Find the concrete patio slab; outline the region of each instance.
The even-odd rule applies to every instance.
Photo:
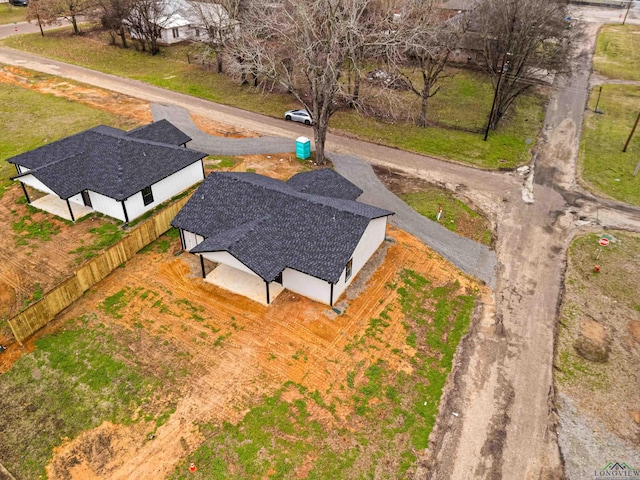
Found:
[[[225,289],[244,296],[264,305],[267,305],[266,290],[265,281],[256,276],[226,265],[221,264],[206,276],[205,281]],[[278,283],[272,281],[269,285],[269,297],[271,303],[285,289]]]
[[[55,215],[66,220],[72,220],[66,201],[52,194],[49,194],[31,202],[31,206]],[[75,221],[93,212],[92,208],[73,202],[69,202],[74,216]]]

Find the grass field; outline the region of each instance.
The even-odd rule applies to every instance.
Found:
[[[554,366],[554,375],[558,392],[570,397],[581,415],[599,421],[607,430],[593,433],[594,437],[607,437],[606,444],[611,445],[610,432],[635,445],[640,429],[638,420],[640,387],[636,379],[640,364],[640,303],[637,286],[640,279],[640,236],[626,232],[608,231],[597,234],[583,235],[575,239],[570,248],[558,329],[558,335]],[[611,240],[607,247],[599,247],[598,240],[605,232]],[[594,272],[594,265],[600,265],[599,273]]]
[[[488,142],[484,142],[481,134],[462,131],[456,128],[482,130],[491,105],[492,89],[487,79],[474,72],[462,72],[445,81],[442,91],[432,99],[429,120],[442,125],[449,125],[457,128],[432,127],[424,129],[405,123],[389,123],[363,117],[352,111],[339,111],[330,122],[333,128],[387,145],[473,164],[485,168],[510,168],[525,161],[526,138],[535,139],[543,120],[546,97],[537,93],[531,93],[518,101],[497,132],[492,132]],[[172,47],[155,56],[146,55],[131,49],[126,50],[108,45],[106,40],[98,35],[71,37],[66,29],[47,33],[46,37],[31,34],[2,40],[5,45],[117,75],[133,78],[176,91],[280,118],[283,111],[299,106],[290,96],[277,94],[263,94],[250,87],[242,87],[225,75],[213,74],[186,62],[187,47]]]
[[[156,345],[166,356],[166,369],[154,372],[132,363],[132,355],[126,343],[141,341],[141,331],[129,331],[95,324],[90,315],[68,322],[63,331],[38,339],[34,353],[21,357],[10,371],[0,377],[0,428],[3,437],[0,443],[0,456],[4,465],[18,478],[30,479],[43,478],[45,467],[52,455],[52,449],[66,438],[73,438],[84,430],[96,427],[104,421],[127,423],[144,418],[150,419],[161,418],[165,411],[149,401],[161,385],[163,392],[168,392],[180,377],[181,360],[165,346]]]
[[[585,114],[580,147],[580,165],[582,178],[597,192],[634,205],[640,205],[640,176],[633,177],[634,170],[640,158],[640,128],[636,133],[629,146],[626,153],[621,152],[640,109],[640,87],[624,85],[604,85],[599,107],[605,114],[593,114],[598,93],[597,87],[591,93],[588,105],[588,110]]]
[[[15,86],[0,83],[0,123],[2,127],[2,135],[0,135],[0,193],[10,182],[9,177],[16,173],[15,168],[4,160],[10,157],[83,130],[101,124],[127,129],[134,127],[136,123],[78,103],[48,95],[37,93]]]
[[[7,2],[8,3],[0,3],[0,24],[7,24],[19,22],[22,22],[26,20],[26,7],[15,7],[11,5]]]
[[[460,224],[479,223],[477,231],[468,237],[487,245],[492,245],[492,235],[487,226],[482,224],[483,218],[476,212],[463,203],[451,196],[446,190],[434,187],[420,192],[405,193],[399,196],[415,210],[422,215],[434,221],[438,221],[449,230],[460,233]],[[440,208],[442,208],[442,212],[440,220],[437,219],[437,215]]]
[[[374,171],[385,187],[403,200],[417,212],[433,221],[438,221],[444,227],[461,235],[491,247],[494,241],[494,236],[489,220],[455,197],[454,193],[424,180],[408,175],[402,172],[378,166],[373,166]],[[442,208],[440,219],[438,219],[438,210]]]
[[[594,69],[599,73],[609,78],[616,79],[636,80],[640,81],[640,26],[624,25],[605,25],[600,30],[597,41],[596,50],[594,58]]]

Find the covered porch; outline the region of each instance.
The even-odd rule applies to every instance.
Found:
[[[264,305],[271,303],[285,289],[282,285],[276,282],[266,283],[262,278],[242,271],[224,264],[220,264],[203,279],[207,282],[222,288],[244,296]]]
[[[62,199],[56,195],[52,194],[47,194],[29,203],[34,207],[55,215],[66,220],[75,221],[93,212],[92,208],[67,200]]]

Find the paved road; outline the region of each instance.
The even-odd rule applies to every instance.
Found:
[[[570,5],[571,15],[575,21],[582,22],[591,22],[603,24],[608,23],[622,23],[626,12],[626,8],[621,9],[617,8],[606,8],[591,6],[584,6]],[[636,0],[627,17],[626,24],[640,25],[640,4]]]
[[[37,22],[28,22],[24,21],[13,23],[0,25],[0,39],[9,37],[17,34],[36,33],[40,32]],[[61,26],[70,25],[70,23],[65,20],[61,20],[59,25],[44,26],[43,29],[45,31],[58,28]],[[24,7],[13,7],[17,9]]]
[[[558,304],[568,244],[580,225],[602,222],[605,214],[610,226],[626,225],[636,229],[640,224],[639,210],[628,207],[622,209],[614,202],[603,202],[575,189],[574,167],[581,112],[584,105],[576,92],[586,89],[584,71],[578,71],[569,90],[558,84],[547,114],[544,139],[537,152],[534,171],[540,170],[528,184],[535,203],[526,203],[522,201],[523,179],[514,174],[485,172],[427,157],[333,135],[328,137],[327,150],[333,153],[338,169],[355,172],[352,178],[366,183],[367,176],[358,174],[359,165],[349,159],[356,156],[371,162],[404,170],[422,178],[454,188],[483,209],[497,226],[498,238],[496,250],[499,263],[493,303],[489,298],[456,358],[456,366],[448,384],[428,452],[420,455],[421,476],[442,479],[495,478],[515,479],[562,478],[563,469],[558,448],[552,377],[553,348]],[[271,137],[280,136],[292,139],[310,131],[306,128],[142,84],[0,47],[0,63],[8,63],[69,78],[158,103],[178,105],[190,111],[222,122],[247,128]],[[588,67],[593,41],[591,36],[576,64]]]

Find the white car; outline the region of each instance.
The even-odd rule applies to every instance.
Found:
[[[304,109],[298,110],[292,110],[285,112],[284,116],[285,120],[289,121],[293,121],[305,124],[306,125],[311,125],[313,122],[311,117],[308,111]]]

